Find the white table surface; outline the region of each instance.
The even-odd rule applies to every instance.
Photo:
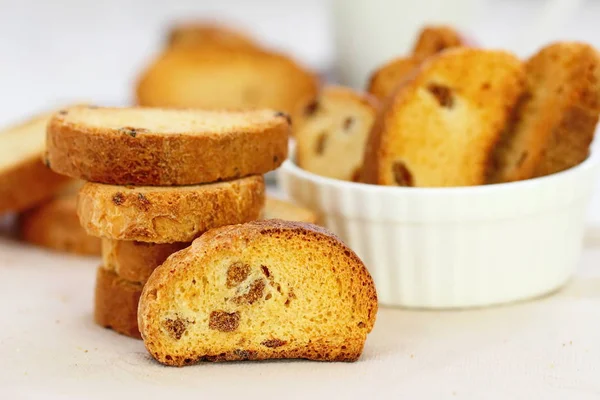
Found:
[[[123,398],[221,398],[262,399],[328,398],[357,399],[399,398],[526,399],[543,398],[600,399],[600,248],[587,247],[577,274],[564,289],[550,296],[528,302],[480,310],[441,312],[381,308],[374,331],[369,335],[363,355],[357,363],[323,363],[303,361],[243,362],[217,364],[208,363],[182,368],[164,367],[153,361],[140,342],[94,325],[92,318],[94,276],[99,260],[51,253],[19,243],[5,235],[0,237],[0,302],[3,312],[0,333],[0,399],[36,398],[44,399]]]

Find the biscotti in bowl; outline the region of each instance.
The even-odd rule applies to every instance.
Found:
[[[600,59],[596,50],[586,43],[560,42],[548,45],[525,61],[508,52],[461,46],[445,49],[420,61],[410,72],[402,64],[385,80],[386,93],[380,92],[376,117],[370,128],[364,123],[368,138],[361,147],[356,131],[340,129],[339,122],[332,124],[325,117],[331,113],[325,102],[317,103],[319,112],[303,114],[307,122],[294,132],[299,144],[304,140],[310,156],[320,163],[316,170],[300,150],[281,167],[280,183],[292,200],[321,214],[319,219],[356,251],[372,272],[382,304],[424,308],[463,308],[505,303],[542,295],[560,287],[571,275],[580,257],[586,213],[598,170],[598,155],[589,152],[600,113]],[[326,173],[362,158],[356,178],[346,179]],[[357,117],[355,109],[346,106],[337,108],[338,121]],[[339,150],[341,140],[355,142],[354,152]],[[314,132],[320,135],[316,145],[308,140]]]
[[[434,309],[478,307],[511,302],[536,297],[556,290],[568,281],[575,269],[581,254],[586,214],[594,185],[597,180],[600,161],[598,154],[592,153],[586,161],[568,170],[548,176],[517,182],[454,188],[425,188],[372,185],[332,179],[308,172],[298,167],[293,159],[287,160],[279,170],[279,184],[293,201],[319,212],[322,223],[341,238],[364,261],[376,284],[380,303],[384,305]]]

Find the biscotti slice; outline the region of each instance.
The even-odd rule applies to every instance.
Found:
[[[102,327],[109,328],[121,334],[137,339],[141,338],[138,327],[137,320],[137,316],[138,304],[142,289],[142,284],[128,281],[120,277],[115,273],[99,266],[96,277],[94,316],[95,322]]]
[[[412,51],[412,55],[421,59],[429,57],[449,48],[460,47],[469,44],[467,38],[459,32],[450,26],[444,25],[430,25],[424,27],[419,34]]]
[[[440,25],[431,25],[423,28],[420,32],[418,36],[411,55],[397,58],[385,64],[372,73],[368,85],[368,92],[372,94],[382,101],[386,99],[393,94],[402,83],[409,79],[416,73],[418,68],[427,58],[435,55],[449,48],[459,47],[467,45],[467,40],[459,32],[448,26]]]
[[[247,34],[241,31],[217,22],[209,21],[186,21],[172,26],[167,35],[167,43],[168,47],[184,47],[190,49],[200,46],[219,46],[236,49],[254,49],[259,48],[258,44]]]
[[[122,241],[103,238],[102,241],[102,250],[103,264],[106,269],[114,272],[122,278],[128,281],[141,283],[145,283],[156,267],[160,265],[172,254],[189,246],[191,243],[168,243],[162,244],[148,243],[133,241]]]
[[[297,162],[300,167],[315,174],[348,181],[357,180],[363,159],[365,145],[371,128],[376,118],[378,109],[377,101],[369,95],[357,92],[347,88],[336,86],[331,86],[326,88],[316,97],[308,101],[294,119],[294,135],[297,145]]]
[[[526,62],[527,80],[527,87],[512,124],[506,132],[496,152],[496,170],[490,182],[507,182],[526,179],[555,173],[577,165],[587,158],[598,120],[600,109],[600,61],[597,51],[587,44],[571,42],[553,43],[544,48]]]
[[[65,185],[69,179],[53,172],[44,164],[43,159],[46,137],[46,126],[52,114],[41,115],[21,124],[7,128],[0,135],[0,214],[11,211],[19,212],[29,208],[51,197]]]
[[[81,224],[88,233],[94,236],[120,240],[160,243],[190,242],[198,236],[209,229],[226,225],[246,222],[258,219],[265,202],[265,186],[263,177],[257,175],[230,181],[193,186],[173,187],[131,187],[86,183],[79,192],[78,213]]]
[[[87,234],[80,224],[77,214],[77,193],[67,193],[56,197],[19,215],[18,221],[20,233],[20,238],[26,242],[55,251],[84,255],[99,256],[101,246],[100,239]]]
[[[316,214],[312,211],[308,209],[289,202],[287,201],[267,196],[262,219],[279,219],[288,221],[292,221],[310,223],[316,223],[318,219]]]
[[[75,107],[57,112],[48,124],[47,156],[53,170],[59,173],[93,182],[122,185],[158,185],[162,186],[191,185],[266,173],[278,167],[287,158],[289,129],[289,116],[270,110],[236,111],[177,110],[142,108],[117,108]]]
[[[412,77],[412,76],[424,60],[414,57],[400,57],[385,64],[374,72],[370,77],[367,91],[381,101],[385,101],[403,82]]]
[[[525,76],[523,64],[513,55],[499,51],[490,51],[463,47],[447,50],[425,62],[415,77],[398,91],[378,120],[369,137],[363,170],[365,182],[386,185],[433,187],[448,186],[466,186],[485,184],[492,165],[492,151],[509,120],[511,112],[523,90]]]
[[[328,361],[355,361],[360,357],[367,335],[374,325],[377,309],[377,296],[371,276],[359,258],[333,234],[314,225],[276,220],[268,220],[224,227],[209,231],[193,242],[191,246],[173,255],[151,275],[145,286],[140,300],[138,316],[140,330],[147,349],[160,363],[181,366],[203,361],[254,360],[285,358],[299,358]]]
[[[293,112],[300,101],[317,93],[319,80],[316,75],[285,55],[266,51],[235,49],[211,46],[190,50],[183,48],[168,49],[144,71],[137,85],[137,102],[141,105],[159,107],[194,107],[216,109],[234,109],[269,108],[289,113]]]

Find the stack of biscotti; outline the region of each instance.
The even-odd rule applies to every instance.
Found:
[[[75,107],[55,113],[48,126],[47,137],[47,158],[53,170],[61,174],[88,181],[79,191],[78,213],[81,224],[89,234],[102,238],[103,265],[98,269],[95,298],[95,320],[100,325],[132,337],[140,338],[137,322],[137,304],[143,285],[154,269],[173,253],[182,249],[201,234],[212,228],[259,219],[265,200],[264,174],[278,167],[287,156],[289,129],[288,116],[268,109],[240,112],[226,111],[172,110],[148,108],[121,108]]]

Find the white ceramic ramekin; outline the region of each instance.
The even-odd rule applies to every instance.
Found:
[[[304,171],[295,165],[290,157],[279,170],[278,181],[283,190],[291,199],[320,213],[324,224],[350,246],[363,260],[374,278],[381,304],[417,308],[460,308],[485,306],[516,301],[541,295],[559,288],[569,279],[577,265],[581,254],[587,209],[600,165],[598,154],[592,154],[585,162],[569,170],[549,176],[515,183],[455,188],[410,188],[369,185],[329,179]]]

